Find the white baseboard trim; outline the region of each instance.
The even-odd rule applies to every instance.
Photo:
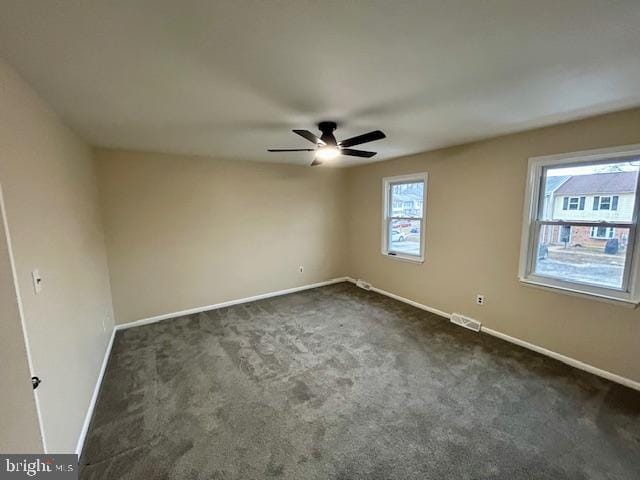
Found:
[[[625,386],[640,391],[640,383],[605,370],[596,367],[556,352],[536,345],[489,328],[482,326],[480,331],[485,333],[544,355],[555,359],[568,365]]]
[[[105,351],[104,356],[95,387],[88,407],[76,447],[76,453],[79,459],[81,455],[93,414],[100,390],[114,341],[116,329],[114,326],[111,333],[110,338]]]
[[[372,286],[371,290],[389,297],[400,301],[408,304],[415,307],[448,319],[451,319],[451,314],[435,308],[424,305],[414,301]]]
[[[349,277],[340,277],[324,281],[291,288],[228,301],[189,309],[146,318],[114,326],[116,331],[158,322],[164,320],[222,308],[250,302],[297,292],[329,285],[342,282],[349,281]]]
[[[451,319],[451,314],[443,311],[414,301],[406,298],[387,291],[383,290],[372,285],[370,290],[397,300],[415,307],[443,317],[447,319]],[[350,277],[346,277],[346,280],[352,283],[356,284],[357,280]]]
[[[625,386],[640,391],[640,382],[632,380],[561,354],[536,345],[489,328],[482,326],[480,331],[482,332],[544,355],[576,368]],[[450,320],[451,314],[445,312],[405,298],[400,296],[372,286],[371,290],[381,294],[443,317]],[[347,278],[352,283],[357,282],[352,278]]]

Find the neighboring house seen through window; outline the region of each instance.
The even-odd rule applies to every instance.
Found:
[[[528,185],[526,194],[519,276],[523,282],[633,303],[640,303],[640,248],[637,239],[640,194],[638,180],[640,165],[640,145],[628,147],[530,159]]]
[[[424,226],[427,184],[427,173],[417,174],[383,179],[383,217],[382,254],[395,258],[419,262],[424,261]]]

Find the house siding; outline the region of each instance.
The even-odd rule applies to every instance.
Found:
[[[599,194],[595,193],[588,195],[558,195],[553,197],[553,202],[552,219],[573,221],[588,220],[611,221],[631,221],[633,212],[634,200],[634,193],[625,193],[615,194],[619,197],[617,210],[593,210],[595,196],[602,198],[608,196],[612,197],[614,194]],[[563,210],[564,197],[568,198],[585,197],[584,210]]]

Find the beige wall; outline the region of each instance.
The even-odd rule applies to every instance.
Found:
[[[479,319],[485,326],[640,382],[640,311],[589,299],[575,297],[522,285],[517,278],[527,157],[628,144],[640,143],[640,109],[586,120],[354,168],[348,170],[349,212],[349,275],[365,280],[382,289],[447,312],[458,312]],[[381,255],[381,183],[383,177],[424,171],[429,172],[426,229],[426,261],[421,265],[401,262]],[[486,305],[478,306],[474,303],[477,292],[486,295]]]
[[[103,150],[96,153],[104,218],[116,322],[121,323],[326,280],[346,274],[345,257],[347,237],[344,170],[299,166],[216,160],[210,158]],[[303,274],[297,269],[304,265]]]
[[[104,240],[100,219],[94,166],[90,149],[68,130],[21,79],[4,63],[0,62],[0,181],[3,189],[20,290],[35,372],[44,381],[38,390],[47,447],[51,452],[74,452],[112,327],[112,312]],[[34,294],[30,272],[37,267],[43,278],[44,290],[38,295]]]

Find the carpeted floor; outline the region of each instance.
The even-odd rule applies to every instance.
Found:
[[[436,316],[391,299],[345,283],[170,320],[118,332],[82,458],[81,479],[225,479],[486,479],[640,479],[640,393],[604,380],[490,336],[467,331]]]

